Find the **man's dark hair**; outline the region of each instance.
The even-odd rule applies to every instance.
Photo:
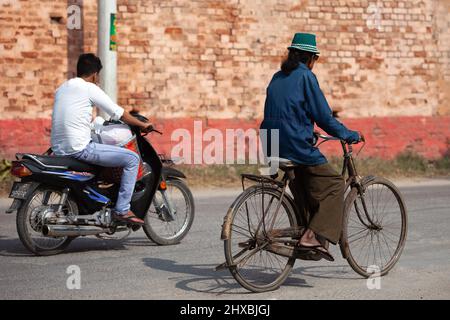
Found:
[[[289,51],[287,59],[283,62],[281,66],[281,70],[287,75],[288,75],[299,66],[300,62],[301,63],[307,64],[312,58],[315,54],[311,52],[304,51],[290,48]]]
[[[95,73],[98,73],[103,68],[100,58],[91,53],[86,53],[88,54],[81,54],[79,57],[77,65],[77,77],[88,77]]]

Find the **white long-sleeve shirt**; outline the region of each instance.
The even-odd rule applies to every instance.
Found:
[[[96,106],[109,115],[114,120],[119,120],[124,113],[124,109],[114,103],[104,91],[96,85],[79,78],[74,78],[65,82],[56,90],[52,118],[51,143],[53,152],[57,155],[68,155],[76,153],[83,150],[91,140],[91,126],[93,107]]]

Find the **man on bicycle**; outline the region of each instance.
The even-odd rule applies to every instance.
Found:
[[[267,89],[263,121],[260,128],[267,130],[270,137],[270,129],[279,129],[280,144],[278,157],[288,159],[298,165],[295,169],[295,180],[289,185],[300,211],[304,218],[305,229],[297,245],[300,250],[310,251],[330,261],[334,260],[325,245],[326,240],[334,244],[338,242],[342,227],[344,194],[345,183],[343,177],[336,172],[321,153],[318,148],[314,147],[314,125],[316,124],[330,135],[337,137],[349,143],[361,141],[362,137],[358,132],[349,130],[341,123],[335,119],[320,87],[317,79],[312,70],[319,57],[315,35],[306,33],[297,33],[294,37],[286,60],[281,64],[281,70],[274,75]],[[271,156],[269,147],[267,156]]]

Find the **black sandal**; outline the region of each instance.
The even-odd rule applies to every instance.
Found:
[[[297,250],[304,251],[312,251],[316,254],[317,254],[321,256],[325,259],[329,261],[334,261],[334,260],[333,256],[329,253],[327,249],[321,245],[309,246],[302,245],[298,242],[295,247]],[[323,250],[319,249],[322,248]]]

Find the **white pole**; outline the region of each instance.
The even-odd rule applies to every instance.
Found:
[[[114,23],[117,11],[117,0],[98,0],[98,54],[104,67],[100,73],[100,86],[110,97],[113,101],[117,103],[117,57],[115,33],[115,26],[111,27],[111,23]],[[110,118],[104,113],[99,111],[99,115],[106,119]]]

